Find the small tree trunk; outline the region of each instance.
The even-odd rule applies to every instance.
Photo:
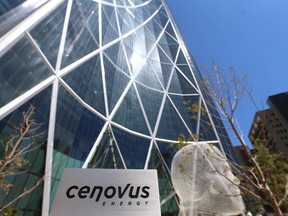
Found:
[[[266,188],[268,189],[266,189],[269,195],[271,200],[270,204],[271,204],[274,211],[274,215],[277,216],[284,216],[284,215],[279,205],[278,204],[277,200],[276,200],[275,196],[268,185],[266,183]]]

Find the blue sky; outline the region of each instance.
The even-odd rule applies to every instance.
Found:
[[[199,68],[203,64],[210,67],[214,61],[226,71],[231,65],[239,73],[243,72],[248,74],[248,82],[249,90],[261,110],[267,108],[266,101],[268,96],[283,92],[288,91],[288,0],[167,0],[170,9],[186,43],[190,50]],[[237,117],[245,139],[249,143],[247,136],[256,110],[254,106],[250,103],[248,99],[243,99],[237,113]]]

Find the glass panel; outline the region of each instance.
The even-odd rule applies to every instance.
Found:
[[[118,144],[121,154],[122,155],[125,162],[127,168],[130,169],[143,169],[145,164],[148,151],[150,144],[150,140],[144,139],[127,133],[119,129],[113,127],[112,131],[115,136],[117,144]]]
[[[137,89],[138,91],[142,102],[152,130],[153,131],[159,112],[161,104],[164,94],[157,91],[152,90],[141,85],[137,84]]]
[[[162,157],[166,164],[169,169],[171,169],[171,166],[173,158],[177,151],[177,148],[169,145],[171,144],[169,143],[157,141],[157,145],[160,151]]]
[[[46,78],[52,75],[48,68],[31,45],[26,38],[23,38],[7,52],[4,56],[0,58],[0,106],[2,106],[9,102],[23,93],[38,84]]]
[[[50,62],[53,67],[54,65],[55,67],[57,58],[60,42],[63,26],[66,10],[67,3],[66,1],[62,4],[48,16],[42,21],[34,28],[30,31],[30,33],[42,51],[46,57]]]
[[[178,70],[177,70],[173,72],[173,74],[169,90],[170,93],[190,94],[197,94],[197,92],[193,86],[186,80]]]
[[[175,62],[176,54],[177,56],[178,47],[179,47],[178,43],[173,40],[166,32],[161,38],[159,42],[159,46],[163,49],[166,54],[171,60],[173,62]]]
[[[104,124],[103,120],[102,120],[85,108],[77,101],[60,85],[59,91],[57,109],[56,124],[54,140],[53,165],[52,172],[51,202],[49,203],[52,205],[64,168],[71,167],[80,168],[86,159],[92,147]]]
[[[186,96],[169,95],[180,114],[181,116],[184,120],[186,124],[189,128],[193,134],[196,134],[197,122],[198,116],[198,112],[196,112],[197,108],[198,106],[199,108],[199,96],[190,97]],[[194,113],[193,111],[193,107],[196,109]],[[191,109],[189,113],[188,109]]]
[[[91,34],[91,35],[95,41],[96,39],[97,44],[99,44],[99,26],[98,7],[98,3],[94,1],[81,0],[77,0],[77,4],[82,17],[85,23],[84,25],[86,24],[86,27]]]
[[[114,7],[110,6],[102,5],[102,38],[103,44],[105,44],[119,37],[118,32],[118,30],[116,18]]]
[[[109,59],[114,65],[115,66],[121,70],[122,72],[128,74],[126,75],[130,75],[128,67],[128,64],[125,57],[125,52],[124,54],[123,48],[121,44],[122,43],[118,43],[114,45],[105,50],[104,51],[105,57]]]
[[[57,120],[56,124],[55,135],[54,148],[58,151],[73,158],[84,161],[88,155],[95,141],[97,136],[105,123],[99,118],[85,108],[77,101],[62,87],[59,90],[58,102],[57,113]]]
[[[154,20],[155,19],[150,20],[145,26],[146,26],[148,30],[151,34],[154,39],[157,39],[162,31],[163,31],[163,27],[159,26],[159,24],[157,24]]]
[[[181,65],[182,64],[186,64],[187,66],[187,62],[182,50],[180,48],[179,54],[177,60],[177,66]]]
[[[159,80],[155,74],[154,71],[148,61],[143,67],[136,78],[136,80],[144,85],[145,85],[152,88],[160,90],[163,90],[163,88],[162,88]]]
[[[167,57],[159,47],[156,47],[150,56],[149,61],[155,73],[159,79],[162,83],[163,87],[166,89],[168,83],[172,70],[172,65],[170,61]],[[170,63],[165,63],[164,59],[166,59],[167,60],[165,61]]]
[[[189,137],[189,132],[185,126],[169,100],[167,97],[165,104],[165,105],[158,130],[157,135],[157,137],[162,138],[170,139],[171,140],[176,140],[179,135],[183,133],[185,137]]]
[[[136,27],[141,25],[141,23],[136,19],[133,18],[135,17],[132,13],[130,9],[117,8],[117,11],[119,19],[119,23],[122,35],[136,28]]]
[[[124,165],[123,165],[119,152],[112,135],[110,131],[111,130],[107,130],[104,134],[101,141],[97,146],[95,154],[92,159],[88,166],[90,168],[103,168],[120,169],[124,169]]]
[[[211,140],[217,140],[216,135],[213,128],[207,112],[204,106],[202,106],[201,111],[202,109],[201,116],[200,124],[199,139],[202,140],[206,141]]]
[[[177,66],[182,73],[187,77],[185,78],[188,78],[192,84],[196,87],[197,86],[195,80],[192,75],[192,72],[188,65],[177,65]],[[195,71],[195,68],[192,70]],[[202,79],[201,77],[201,79],[200,82]]]
[[[78,4],[74,2],[73,4],[69,22],[67,34],[65,43],[64,54],[62,62],[62,68],[70,64],[93,51],[98,48],[98,15],[94,15],[98,13],[97,4],[95,3],[86,5],[86,2],[82,3],[78,3]],[[92,23],[92,28],[90,27]],[[90,7],[87,6],[90,5]],[[91,30],[94,29],[94,31]]]
[[[129,78],[112,64],[105,56],[104,58],[104,62],[105,72],[106,82],[107,96],[108,100],[109,110],[112,111],[115,105],[119,99],[123,92],[129,81]]]
[[[167,33],[177,41],[177,37],[171,24],[171,21],[170,21],[165,30]]]
[[[167,18],[166,13],[164,7],[161,7],[159,11],[153,18],[159,25],[164,27],[168,21],[168,16]]]
[[[142,133],[146,134],[150,134],[149,133],[143,114],[141,109],[133,86],[132,86],[128,92],[118,110],[113,119],[115,122],[131,130]]]
[[[100,60],[100,56],[96,56],[89,60],[65,76],[64,80],[81,98],[83,100],[94,108],[99,112],[105,115],[105,108],[103,90],[102,78]]]

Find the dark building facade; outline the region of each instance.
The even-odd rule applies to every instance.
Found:
[[[8,194],[1,193],[1,203],[8,203],[43,176],[46,180],[37,189],[15,203],[14,207],[19,209],[19,215],[48,215],[56,193],[64,168],[156,169],[157,168],[162,215],[178,215],[178,203],[170,179],[170,165],[175,152],[168,147],[171,142],[175,142],[180,134],[189,137],[191,133],[197,136],[193,142],[206,142],[213,143],[230,156],[234,155],[230,143],[218,118],[214,118],[218,113],[207,105],[206,100],[212,100],[210,96],[202,92],[199,84],[202,79],[197,67],[187,49],[165,2],[161,0],[68,0],[51,0],[30,6],[34,9],[27,13],[21,4],[16,7],[11,7],[7,13],[15,14],[16,9],[23,12],[23,16],[13,16],[2,19],[0,25],[8,28],[2,29],[0,41],[0,136],[2,141],[14,133],[23,113],[32,108],[36,111],[32,117],[42,126],[37,130],[45,131],[44,135],[34,140],[40,146],[24,156],[29,162],[24,173],[8,178],[15,185]],[[199,114],[196,118],[191,118],[191,114],[187,110],[187,100],[191,104],[196,104],[205,110],[206,115]],[[3,158],[4,151],[2,147],[0,154]]]
[[[265,137],[266,143],[267,146],[271,147],[273,151],[278,152],[283,152],[286,158],[286,161],[288,161],[288,93],[287,92],[283,93],[277,94],[268,97],[267,103],[270,108],[265,110],[262,110],[256,113],[249,133],[249,137],[253,145],[255,138],[260,137]]]

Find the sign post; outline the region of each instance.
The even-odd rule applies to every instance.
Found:
[[[81,169],[67,168],[64,171],[55,199],[52,207],[50,216],[99,216],[153,216],[161,216],[160,206],[160,202],[157,175],[157,170],[148,170],[92,169]]]

